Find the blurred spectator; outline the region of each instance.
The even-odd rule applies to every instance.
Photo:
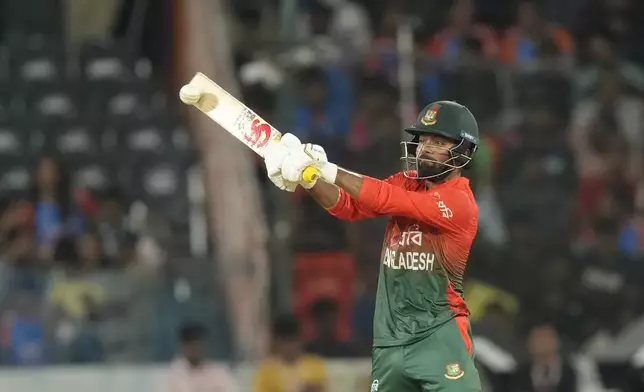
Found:
[[[100,283],[93,281],[102,262],[102,256],[95,236],[87,235],[81,241],[68,237],[61,239],[57,244],[54,255],[54,261],[59,267],[50,284],[49,296],[52,306],[59,311],[61,317],[66,319],[79,320],[96,317],[99,308],[105,297],[105,292]],[[79,241],[82,245],[79,248]]]
[[[364,8],[359,4],[352,0],[320,0],[320,3],[327,5],[332,12],[332,16],[328,30],[330,37],[342,47],[344,54],[350,57],[364,55],[369,48],[371,41],[371,30],[370,21]]]
[[[560,351],[558,334],[555,328],[550,324],[546,323],[533,327],[528,336],[529,361],[521,365],[515,375],[512,389],[507,389],[516,392],[572,392],[577,391],[577,375],[570,360]]]
[[[529,212],[540,221],[531,223],[536,225],[536,229],[545,233],[555,229],[566,230],[569,223],[568,219],[573,206],[570,197],[575,194],[576,174],[572,153],[566,142],[564,127],[555,112],[546,107],[536,107],[527,113],[523,124],[517,130],[506,135],[498,173],[499,193],[502,204],[512,203],[514,211],[524,210]],[[511,213],[507,217],[510,221],[514,218]]]
[[[432,39],[426,48],[427,52],[434,58],[439,61],[443,68],[448,69],[465,64],[472,64],[467,57],[467,52],[472,52],[472,47],[476,45],[477,58],[481,61],[496,59],[499,52],[499,43],[493,31],[487,26],[475,22],[475,2],[471,0],[455,0],[448,16],[447,26],[436,35]]]
[[[353,357],[357,354],[355,348],[352,344],[340,340],[337,335],[338,323],[338,305],[333,299],[321,299],[310,305],[310,316],[314,324],[315,332],[315,338],[307,344],[307,351],[321,356],[331,358]]]
[[[493,302],[488,304],[482,317],[472,324],[472,328],[476,331],[477,335],[485,336],[495,342],[502,349],[512,354],[515,358],[519,358],[524,354],[521,350],[520,338],[517,333],[515,320],[513,315],[507,311],[505,307],[499,303]]]
[[[559,61],[561,51],[552,38],[547,38],[539,42],[535,48],[535,57],[532,64],[532,69],[530,73],[518,72],[511,74],[513,103],[522,114],[535,106],[548,106],[563,118],[567,118],[570,113],[572,89],[566,67]]]
[[[601,194],[602,183],[619,179],[630,180],[640,177],[642,171],[643,140],[641,131],[644,126],[644,109],[641,99],[626,94],[623,89],[623,81],[620,76],[613,73],[605,76],[599,81],[597,92],[594,96],[578,103],[574,110],[570,129],[571,145],[575,150],[577,164],[583,181],[580,187],[580,194]]]
[[[498,191],[494,186],[495,168],[498,158],[498,141],[492,136],[483,138],[476,153],[476,159],[470,168],[469,164],[466,168],[466,175],[470,180],[471,185],[479,207],[479,235],[486,240],[492,245],[500,246],[506,243],[508,239],[507,227],[503,219],[501,206],[499,204]]]
[[[617,332],[629,321],[621,317],[627,313],[632,314],[637,309],[627,309],[631,304],[627,300],[627,296],[631,290],[637,289],[642,278],[642,268],[639,263],[631,263],[619,247],[619,222],[613,217],[598,218],[594,224],[595,241],[591,249],[581,257],[579,286],[577,296],[582,306],[585,317],[585,321],[581,327],[584,331],[578,331],[579,336],[589,336],[601,330],[611,333]]]
[[[101,199],[101,204],[96,224],[102,250],[112,266],[127,266],[134,256],[134,250],[137,239],[137,235],[129,229],[126,213],[127,209],[124,196],[120,190],[113,188],[105,193]]]
[[[517,16],[516,25],[506,32],[501,49],[501,60],[520,71],[533,71],[538,64],[539,46],[543,40],[552,40],[558,50],[560,62],[566,64],[568,69],[572,65],[574,45],[572,38],[564,28],[551,25],[545,18],[544,12],[536,0],[519,0],[517,7]]]
[[[442,72],[438,75],[436,96],[432,96],[431,85],[430,81],[425,77],[421,91],[423,98],[427,101],[442,99],[454,100],[468,107],[476,117],[481,129],[493,127],[498,113],[501,107],[501,98],[496,73],[486,65],[484,52],[480,41],[473,38],[467,38],[462,42],[457,63]]]
[[[620,249],[632,259],[637,260],[644,256],[644,183],[640,181],[637,185],[635,190],[632,215],[625,218],[622,227],[620,234]]]
[[[579,70],[575,75],[575,100],[582,100],[586,98],[594,92],[605,75],[617,74],[623,79],[624,86],[627,91],[640,93],[644,92],[644,71],[640,65],[622,58],[616,42],[608,36],[602,35],[598,35],[591,38],[587,50],[589,59],[588,63]]]
[[[84,217],[76,205],[70,183],[69,175],[60,160],[50,156],[45,156],[40,159],[36,167],[31,194],[31,201],[33,205],[33,214],[35,235],[39,256],[45,260],[50,260],[53,254],[54,247],[58,239],[64,236],[81,234],[84,228]]]
[[[303,66],[310,66],[314,64],[325,66],[329,66],[338,65],[353,58],[358,53],[353,53],[342,46],[350,42],[344,41],[340,41],[332,35],[332,27],[334,11],[329,2],[322,0],[311,0],[306,2],[305,14],[306,18],[302,18],[302,24],[300,26],[307,45],[297,47],[293,54],[296,62]]]
[[[371,75],[361,78],[359,85],[359,93],[357,97],[355,109],[353,112],[352,125],[348,137],[348,147],[351,152],[360,152],[378,143],[383,135],[392,134],[399,138],[400,134],[399,123],[387,133],[375,133],[372,131],[377,125],[382,117],[392,116],[395,112],[397,93],[392,85],[382,75]],[[365,162],[361,159],[356,159],[356,164]],[[387,156],[383,155],[377,155],[384,158]],[[396,144],[400,143],[399,139]]]
[[[20,232],[31,229],[31,219],[32,215],[30,206],[28,202],[20,200],[2,200],[2,205],[0,209],[0,239],[3,240],[8,236],[16,232]]]
[[[30,229],[31,214],[29,204],[25,202],[6,202],[0,209],[0,285],[6,289],[0,289],[0,302],[9,291],[14,290],[41,291],[43,287],[43,280],[36,271],[39,266],[33,233]]]
[[[438,79],[434,79],[430,72],[421,76],[421,88],[422,98],[425,102],[440,99],[456,100],[469,108],[479,118],[485,123],[483,116],[493,117],[498,109],[498,97],[495,76],[489,74],[488,67],[497,61],[499,52],[499,44],[497,36],[491,28],[476,21],[475,2],[470,0],[454,1],[448,15],[447,26],[437,33],[426,46],[425,50],[431,57],[430,62],[437,62]],[[488,99],[480,100],[483,95]],[[488,105],[481,105],[485,101]]]
[[[210,362],[207,358],[204,339],[205,331],[203,327],[197,324],[184,324],[180,330],[181,349],[177,356],[170,365],[168,380],[163,389],[168,392],[235,392],[239,390],[236,382],[230,370],[226,367]]]
[[[272,331],[273,343],[272,355],[260,363],[256,371],[253,386],[253,392],[326,392],[326,367],[322,359],[317,356],[303,353],[298,320],[292,315],[288,314],[277,317],[274,322]]]
[[[97,273],[102,259],[96,236],[89,234],[82,240],[71,237],[64,237],[57,243],[54,254],[54,261],[57,266],[49,284],[48,301],[48,326],[54,330],[50,331],[55,345],[55,361],[81,363],[102,361],[103,357],[103,351],[102,344],[96,330],[96,324],[100,319],[106,300],[106,292]]]
[[[365,252],[364,260],[359,260],[362,264],[362,272],[359,277],[360,280],[356,286],[357,292],[353,312],[353,320],[352,324],[353,340],[357,350],[360,355],[370,355],[372,350],[373,336],[373,321],[375,309],[375,302],[379,270],[368,264],[374,260],[369,256],[378,254],[377,250],[370,253]]]
[[[383,12],[376,26],[375,37],[365,58],[364,63],[365,68],[369,73],[381,75],[387,79],[390,83],[394,83],[397,79],[397,73],[399,62],[397,47],[397,33],[399,24],[403,21],[404,15],[398,2],[387,2]]]
[[[248,83],[243,86],[242,92],[244,99],[248,106],[253,108],[254,111],[268,122],[273,123],[274,121],[275,111],[277,107],[277,94],[273,89],[281,82],[277,82],[274,86],[272,82],[265,82],[261,79],[254,81],[248,81]],[[243,68],[242,71],[242,78],[244,78],[243,73]]]
[[[242,3],[235,3],[240,6],[236,10],[236,18],[231,18],[228,25],[231,31],[232,51],[233,60],[236,68],[241,70],[244,65],[254,60],[261,51],[262,47],[266,40],[274,37],[266,37],[267,34],[276,34],[279,32],[273,31],[265,31],[269,29],[262,29],[262,16],[260,10],[253,7],[249,7]]]
[[[45,365],[48,361],[48,355],[46,341],[46,325],[41,316],[42,308],[38,295],[24,291],[14,291],[2,304],[3,311],[0,315],[0,325],[3,339],[0,343],[0,365],[5,364],[24,366]]]
[[[78,255],[80,261],[79,266],[80,270],[89,272],[94,271],[100,268],[104,268],[109,266],[109,262],[106,258],[101,245],[98,233],[91,232],[87,232],[80,237],[77,241]]]
[[[378,113],[372,113],[375,117],[367,120],[366,124],[357,122],[354,127],[354,131],[359,132],[362,130],[366,133],[365,142],[358,151],[353,152],[347,160],[347,164],[354,164],[349,166],[362,173],[379,178],[385,178],[395,173],[400,166],[400,143],[402,139],[400,127],[400,120],[396,115],[390,112],[392,108],[387,108]]]
[[[639,39],[642,33],[643,5],[640,1],[626,0],[591,0],[586,2],[584,9],[580,13],[579,30],[578,34],[583,40],[598,34],[604,34],[612,36],[616,47],[620,48],[627,57],[642,62],[644,58]]]
[[[292,128],[294,134],[304,141],[330,145],[336,143],[346,137],[350,127],[349,108],[343,106],[340,98],[333,95],[332,86],[329,85],[331,76],[324,70],[320,68],[308,68],[300,71],[298,79],[300,105],[294,110]],[[337,157],[341,151],[331,150],[327,151],[330,161]]]

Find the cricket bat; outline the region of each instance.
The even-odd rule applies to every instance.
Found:
[[[212,80],[202,73],[197,72],[189,84],[200,90],[201,94],[199,101],[191,105],[202,112],[257,154],[263,158],[271,143],[279,142],[282,134],[245,105]],[[319,177],[319,171],[314,167],[307,167],[303,172],[303,181],[310,183]]]

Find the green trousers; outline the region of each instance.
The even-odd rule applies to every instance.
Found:
[[[448,322],[431,335],[417,342],[404,346],[382,347],[374,347],[373,352],[371,392],[481,392],[481,387],[478,372],[474,364],[472,339],[468,321],[463,316]]]

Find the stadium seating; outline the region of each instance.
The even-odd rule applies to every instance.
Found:
[[[78,191],[96,194],[113,187],[123,190],[128,201],[142,203],[173,228],[172,256],[188,256],[189,210],[185,172],[195,161],[195,152],[183,123],[168,106],[162,86],[158,85],[149,62],[133,54],[129,46],[116,42],[89,42],[74,51],[67,50],[61,40],[61,1],[50,0],[47,7],[25,7],[26,0],[16,7],[17,2],[7,1],[0,14],[7,32],[0,40],[0,200],[29,199],[34,162],[45,153],[61,157],[69,173],[72,186]],[[89,346],[97,338],[104,347],[106,360],[142,358],[169,359],[176,349],[172,342],[179,321],[184,319],[203,320],[218,334],[224,334],[223,309],[218,303],[202,298],[211,298],[213,274],[182,277],[183,271],[158,288],[150,288],[139,301],[131,301],[137,288],[126,274],[104,275],[99,284],[108,293],[110,316],[82,331]],[[15,275],[0,274],[0,285],[10,281],[8,298],[0,297],[0,317],[25,295]],[[58,342],[48,350],[49,361],[66,362],[73,360],[73,349]],[[0,346],[0,363],[24,363],[24,358],[15,357],[3,342]],[[181,279],[193,292],[179,302],[174,296],[175,285]],[[155,329],[148,331],[150,319],[142,316],[141,309],[154,309]],[[62,325],[56,321],[43,319],[36,324],[55,329]],[[187,259],[181,262],[188,271],[199,261]],[[44,271],[27,276],[49,280]],[[9,339],[25,340],[9,330]],[[219,355],[224,355],[229,348],[219,345]],[[51,333],[34,326],[39,334]],[[203,262],[196,271],[205,271]],[[23,323],[19,317],[10,323]]]

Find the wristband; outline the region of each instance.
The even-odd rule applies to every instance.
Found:
[[[330,162],[326,162],[319,168],[320,176],[326,183],[335,184],[336,179],[338,170],[338,166]]]

